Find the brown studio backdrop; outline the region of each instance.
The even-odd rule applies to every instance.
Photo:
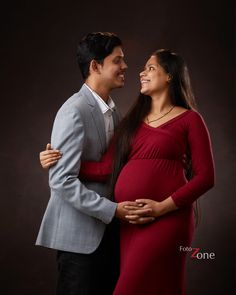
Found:
[[[149,54],[157,48],[170,48],[178,52],[184,57],[188,64],[199,108],[208,126],[211,135],[216,166],[216,186],[200,200],[202,215],[201,222],[195,233],[193,245],[205,252],[214,252],[216,256],[214,260],[194,260],[189,257],[187,271],[187,286],[189,295],[208,294],[233,294],[234,274],[234,244],[235,208],[234,191],[234,140],[235,130],[234,119],[233,66],[235,61],[234,46],[234,3],[219,1],[209,1],[205,3],[192,1],[150,1],[141,6],[133,3],[113,3],[103,0],[98,3],[69,3],[63,6],[55,2],[12,2],[3,7],[1,61],[3,73],[2,83],[1,118],[1,176],[0,181],[1,195],[0,234],[1,240],[0,263],[0,294],[53,294],[56,275],[55,255],[52,251],[34,246],[38,230],[49,196],[47,173],[40,168],[38,154],[49,140],[54,117],[61,104],[72,94],[78,90],[82,83],[75,59],[76,43],[83,35],[91,31],[114,31],[123,39],[126,58],[129,67],[124,89],[113,91],[113,97],[124,115],[139,92],[139,74]]]

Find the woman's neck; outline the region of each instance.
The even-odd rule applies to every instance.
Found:
[[[160,114],[169,109],[173,106],[172,102],[171,101],[170,96],[165,93],[161,94],[152,96],[151,108],[150,113],[156,114]]]

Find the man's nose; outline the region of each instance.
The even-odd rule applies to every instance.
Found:
[[[122,69],[127,69],[128,68],[127,64],[123,61],[122,65]]]

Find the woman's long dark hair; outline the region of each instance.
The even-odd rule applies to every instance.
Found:
[[[133,106],[121,122],[116,133],[116,143],[114,160],[113,171],[111,179],[111,188],[113,193],[114,191],[115,185],[120,172],[128,160],[131,149],[132,141],[137,130],[140,124],[149,113],[151,109],[151,97],[143,94],[140,94]],[[196,104],[192,90],[187,67],[183,59],[177,54],[165,49],[161,49],[154,52],[151,56],[155,56],[159,65],[164,69],[166,73],[170,75],[171,79],[169,85],[169,91],[172,104],[176,106],[180,106],[189,109],[196,109]],[[192,174],[191,159],[190,154],[187,154],[187,161],[186,178],[191,180]],[[196,206],[195,209],[196,223],[198,223],[198,209]]]

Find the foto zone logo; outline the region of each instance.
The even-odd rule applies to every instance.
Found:
[[[215,258],[215,253],[213,252],[204,252],[199,248],[186,247],[180,246],[179,250],[185,252],[191,252],[191,256],[189,256],[193,259],[202,260],[214,260]]]

